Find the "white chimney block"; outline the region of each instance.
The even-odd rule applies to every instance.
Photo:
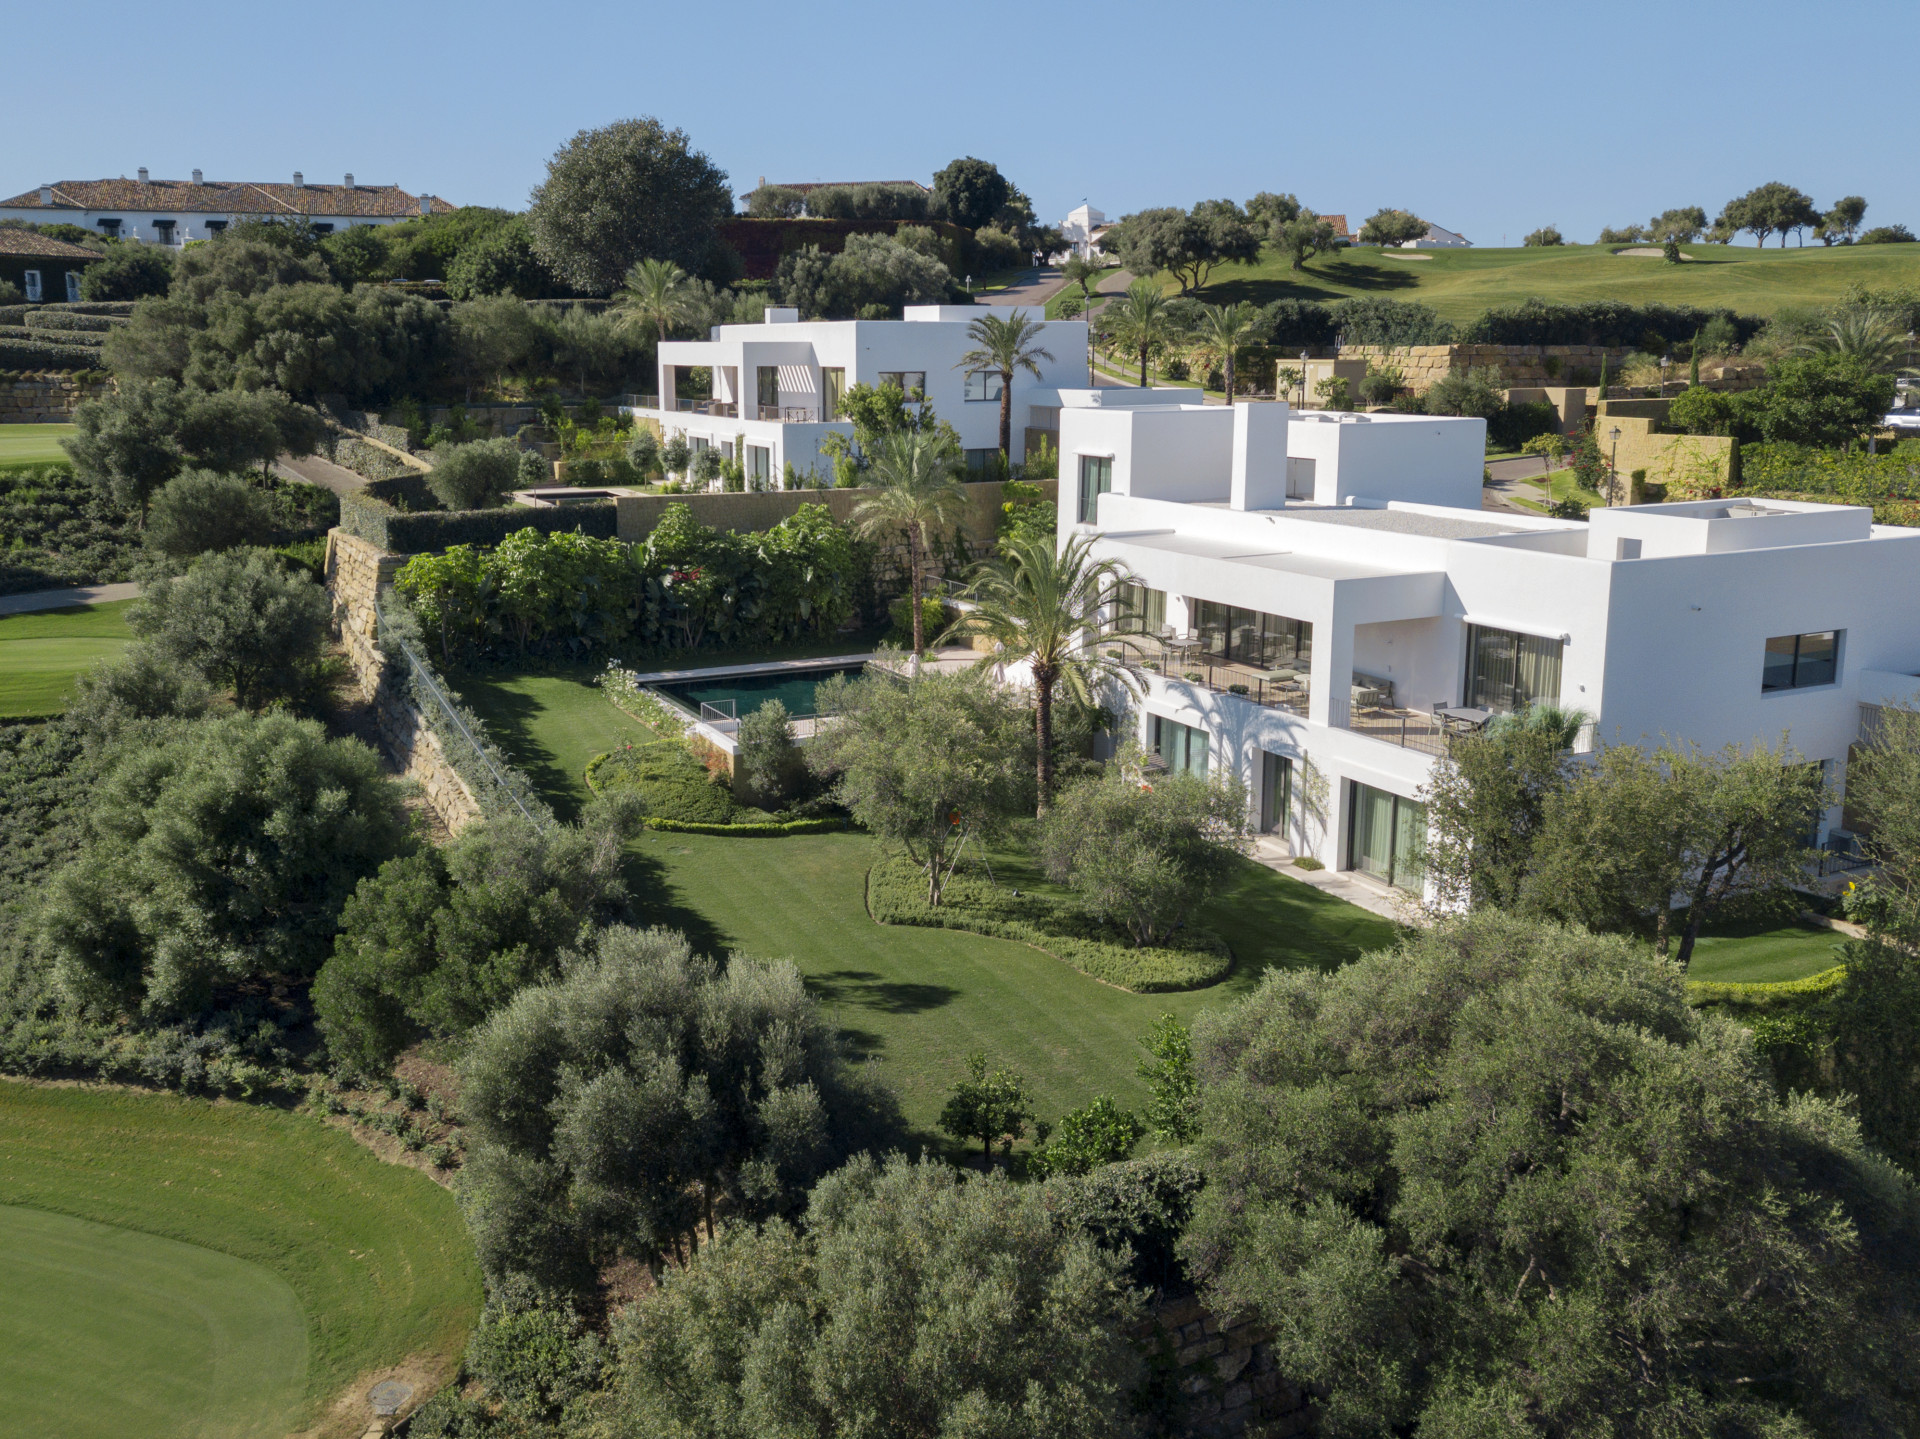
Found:
[[[302,172],[296,170],[293,174],[293,185],[297,188],[304,188],[304,180]]]
[[[355,188],[354,178],[352,172],[347,172],[345,175],[344,184],[347,189],[351,189]]]
[[[431,195],[421,195],[419,202],[419,213],[423,216],[429,216],[432,212]]]
[[[192,170],[192,181],[195,185],[199,185],[203,184],[203,171],[197,167]]]
[[[53,202],[53,186],[43,184],[40,188],[40,203],[44,206],[51,206]]]
[[[138,176],[139,182],[144,184],[149,182],[149,172],[147,167],[142,166],[138,168]]]
[[[1289,408],[1287,402],[1237,402],[1233,407],[1233,429],[1230,492],[1230,507],[1238,511],[1282,508],[1286,505]]]
[[[763,309],[763,321],[767,324],[794,324],[799,322],[799,309],[792,307],[784,307],[768,306]]]

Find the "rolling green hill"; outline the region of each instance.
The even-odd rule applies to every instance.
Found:
[[[1786,306],[1835,304],[1856,284],[1875,290],[1920,289],[1920,244],[1773,249],[1699,244],[1682,248],[1692,259],[1677,266],[1660,259],[1614,255],[1611,247],[1589,246],[1421,251],[1350,249],[1312,261],[1303,272],[1290,271],[1285,258],[1269,248],[1253,265],[1229,264],[1215,270],[1199,296],[1210,304],[1247,300],[1262,304],[1283,298],[1329,302],[1366,295],[1424,303],[1458,325],[1485,310],[1533,297],[1564,303],[1604,300],[1733,309],[1742,314],[1769,315]],[[1178,288],[1171,275],[1161,277],[1167,289]]]

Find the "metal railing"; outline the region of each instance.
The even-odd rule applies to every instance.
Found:
[[[1306,717],[1309,706],[1310,680],[1304,673],[1289,681],[1272,681],[1262,678],[1247,666],[1224,662],[1211,655],[1152,649],[1136,652],[1136,664],[1166,678],[1199,685],[1213,692],[1233,695],[1259,705]]]
[[[461,715],[458,707],[437,682],[430,666],[424,663],[405,640],[393,636],[393,642],[410,665],[413,694],[426,696],[438,712],[439,717],[466,744],[498,789],[505,794],[526,820],[537,828],[544,828],[543,822],[528,808],[515,787],[492,758]]]
[[[630,393],[621,395],[618,400],[618,406],[622,408],[651,409],[659,409],[659,395]]]
[[[708,400],[676,398],[674,409],[678,412],[729,418],[737,418],[737,405],[733,403]]]
[[[815,421],[817,412],[814,408],[803,406],[786,406],[761,404],[757,406],[757,418],[762,421],[790,423],[811,423]]]

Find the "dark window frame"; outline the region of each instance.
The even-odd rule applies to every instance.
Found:
[[[1077,523],[1094,523],[1098,495],[1112,493],[1112,476],[1114,457],[1097,455],[1081,454],[1079,458],[1079,508],[1077,512]],[[1090,488],[1090,484],[1097,484],[1097,488]]]
[[[1826,687],[1839,682],[1839,655],[1846,630],[1837,628],[1833,630],[1804,632],[1791,635],[1768,637],[1763,646],[1762,694]],[[1774,655],[1787,654],[1785,683],[1773,679],[1779,668],[1768,662]],[[1824,648],[1815,648],[1810,653],[1806,641],[1825,641]],[[1775,649],[1783,642],[1791,642],[1791,650]]]

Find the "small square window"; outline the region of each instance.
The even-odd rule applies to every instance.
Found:
[[[1763,692],[1828,685],[1836,682],[1839,630],[1768,638],[1765,643],[1762,683]]]
[[[1004,387],[1002,376],[996,371],[971,371],[966,376],[964,397],[965,401],[990,401],[997,402],[1001,399]]]
[[[31,269],[25,271],[23,277],[23,285],[25,297],[28,301],[40,301],[43,296],[42,276],[39,270]]]
[[[64,276],[66,296],[69,303],[75,303],[81,299],[80,284],[80,276],[78,272],[68,271]]]

